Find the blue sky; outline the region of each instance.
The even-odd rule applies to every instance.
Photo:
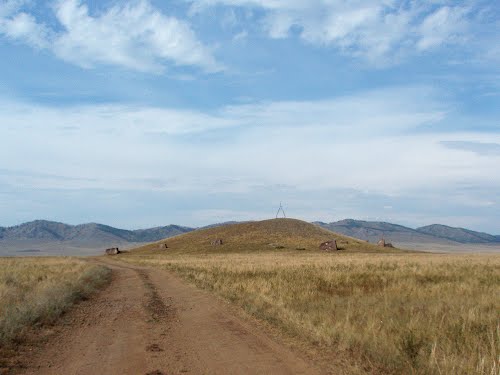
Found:
[[[173,223],[194,226],[230,220],[270,219],[282,200],[289,216],[310,220],[334,221],[345,218],[390,221],[414,227],[436,222],[500,234],[500,5],[497,1],[289,0],[182,0],[170,1],[0,0],[0,227],[40,218],[74,223],[99,222],[132,229]]]

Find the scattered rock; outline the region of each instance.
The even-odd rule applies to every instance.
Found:
[[[336,251],[338,250],[336,240],[329,240],[331,241],[327,241],[320,244],[319,249],[325,251]]]
[[[284,249],[287,248],[283,245],[275,243],[269,243],[268,245],[273,248],[276,249]]]
[[[159,246],[160,249],[168,249],[168,245],[165,243],[161,244]]]
[[[378,241],[377,245],[380,247],[386,247],[393,248],[394,246],[393,247],[392,243],[387,242],[386,243],[384,239],[382,239]]]
[[[217,240],[213,240],[211,243],[212,246],[218,246],[223,245],[223,240],[221,239],[215,239]]]
[[[146,350],[150,352],[161,352],[164,350],[157,344],[153,344],[148,346],[147,346]]]
[[[109,248],[105,250],[106,255],[116,255],[121,253],[118,247],[113,247],[115,248]]]

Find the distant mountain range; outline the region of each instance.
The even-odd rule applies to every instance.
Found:
[[[107,242],[150,242],[180,234],[193,230],[193,228],[189,228],[176,225],[137,230],[129,230],[119,229],[106,225],[93,223],[77,225],[70,225],[56,222],[41,220],[37,220],[16,226],[5,228],[0,228],[0,240],[23,240],[30,239],[60,241],[79,241],[86,242],[90,241]]]
[[[126,230],[95,223],[74,225],[42,220],[38,220],[11,227],[0,227],[0,255],[12,255],[16,253],[39,253],[44,255],[59,254],[65,254],[69,255],[80,254],[84,255],[96,253],[109,246],[131,247],[148,242],[152,242],[198,229],[174,225],[137,230]],[[463,244],[500,244],[500,236],[496,236],[461,228],[457,228],[436,224],[415,229],[384,222],[375,222],[348,219],[330,223],[316,222],[313,223],[331,231],[368,241],[375,242],[382,238],[397,245],[422,244],[458,245]],[[210,225],[203,228],[232,224],[236,222],[223,223]]]
[[[500,244],[500,236],[496,236],[485,233],[473,231],[468,229],[451,227],[439,224],[435,224],[414,229],[399,225],[384,222],[366,221],[347,219],[331,223],[315,222],[315,224],[332,231],[353,237],[374,242],[383,238],[388,241],[396,243],[422,243],[450,245],[457,244]]]
[[[118,229],[110,226],[94,223],[74,225],[42,220],[38,220],[16,226],[4,228],[0,226],[0,256],[16,252],[41,252],[45,254],[59,254],[69,248],[71,254],[78,253],[80,249],[92,250],[110,246],[116,246],[129,247],[170,237],[187,232],[194,229],[175,225],[137,230],[130,230]]]

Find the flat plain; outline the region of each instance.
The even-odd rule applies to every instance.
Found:
[[[373,254],[331,254],[283,252],[264,254],[228,254],[188,256],[172,255],[127,256],[124,260],[136,264],[163,268],[174,271],[199,287],[215,293],[237,305],[252,315],[309,347],[324,362],[329,362],[344,373],[497,374],[500,349],[499,315],[500,307],[500,257],[495,255]]]

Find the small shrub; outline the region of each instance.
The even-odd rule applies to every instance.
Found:
[[[400,339],[399,348],[404,357],[408,360],[412,367],[417,367],[419,356],[421,352],[426,344],[426,340],[422,337],[417,335],[414,331],[410,330],[405,332]]]

